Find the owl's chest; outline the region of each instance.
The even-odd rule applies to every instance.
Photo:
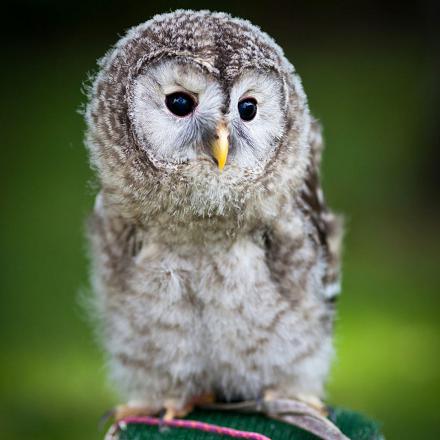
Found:
[[[238,391],[241,395],[255,397],[261,388],[272,381],[274,368],[282,368],[292,364],[297,353],[304,348],[295,334],[305,333],[304,323],[286,298],[279,293],[269,271],[263,246],[250,239],[243,239],[226,248],[214,245],[210,248],[166,248],[159,244],[146,246],[138,256],[132,284],[137,290],[132,310],[137,310],[129,316],[134,329],[147,327],[148,331],[130,335],[131,340],[138,339],[141,346],[147,340],[155,344],[154,359],[156,369],[168,368],[172,358],[174,368],[180,372],[186,372],[191,364],[193,371],[203,371],[204,382],[211,383],[213,387]],[[176,351],[176,342],[181,349]]]
[[[263,247],[250,239],[241,239],[229,246],[215,245],[208,247],[165,247],[158,244],[147,245],[138,256],[131,283],[139,295],[150,298],[148,314],[157,313],[164,320],[172,320],[176,310],[195,316],[209,325],[211,318],[221,325],[239,317],[256,316],[259,310],[264,312],[275,302],[276,290],[267,267]]]

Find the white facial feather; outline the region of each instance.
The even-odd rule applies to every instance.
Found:
[[[247,70],[232,87],[230,98],[230,106],[228,118],[231,130],[232,146],[230,154],[231,160],[236,161],[240,167],[263,168],[266,162],[271,156],[278,144],[277,140],[282,136],[284,129],[284,113],[282,106],[282,89],[283,85],[280,79],[268,73],[255,70]],[[257,114],[251,121],[244,121],[239,117],[238,104],[243,98],[254,98],[257,102]]]
[[[223,118],[227,121],[231,142],[229,156],[229,163],[233,163],[241,168],[263,169],[266,162],[271,156],[284,129],[284,122],[282,104],[282,84],[280,79],[269,73],[250,70],[244,73],[232,87],[230,91],[228,115],[222,116],[222,109],[227,98],[218,82],[197,64],[183,63],[176,59],[157,62],[135,80],[130,108],[130,116],[133,122],[136,134],[152,160],[160,162],[161,166],[173,165],[202,157],[209,157],[210,142],[214,139],[216,127]],[[180,91],[190,94],[198,102],[194,112],[185,117],[175,116],[165,105],[165,96]],[[239,116],[238,103],[244,98],[254,98],[257,102],[257,114],[252,121],[243,121]]]
[[[204,154],[203,136],[206,131],[215,132],[215,128],[220,118],[223,99],[223,94],[218,84],[208,75],[195,65],[183,64],[176,60],[167,60],[148,68],[145,73],[136,79],[130,109],[130,117],[134,123],[135,131],[142,144],[153,161],[158,160],[164,165],[184,162]],[[182,90],[196,99],[197,106],[194,112],[184,118],[172,114],[165,104],[166,95]]]

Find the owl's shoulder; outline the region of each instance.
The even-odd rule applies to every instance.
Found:
[[[100,255],[104,254],[109,259],[114,261],[114,267],[120,264],[119,262],[133,257],[139,252],[142,247],[142,241],[145,235],[140,227],[107,207],[104,201],[104,196],[102,192],[97,195],[92,213],[89,216],[87,223],[87,229],[92,248],[93,253]]]
[[[318,272],[323,268],[322,281],[324,296],[334,296],[339,290],[339,283],[340,261],[342,234],[342,218],[331,211],[327,204],[321,187],[320,170],[322,152],[324,147],[321,132],[321,127],[318,121],[313,119],[308,141],[310,149],[310,154],[305,176],[301,186],[286,198],[278,215],[267,230],[265,237],[265,245],[268,258],[268,264],[275,277],[282,284],[295,273],[300,271],[295,268],[304,264],[310,268],[315,267]]]
[[[296,198],[298,204],[309,220],[323,250],[326,268],[323,280],[327,296],[333,296],[339,292],[340,265],[343,230],[343,217],[334,213],[327,205],[321,185],[320,172],[321,161],[324,145],[321,134],[322,130],[318,121],[314,120],[312,126],[309,137],[309,141],[311,154],[309,165],[304,183]]]

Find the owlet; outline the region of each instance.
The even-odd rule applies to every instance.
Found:
[[[86,113],[87,132],[86,143],[100,188],[89,224],[94,292],[111,378],[118,387],[125,405],[119,407],[119,417],[129,414],[153,414],[166,409],[169,417],[181,415],[208,396],[228,401],[269,395],[314,401],[323,397],[323,388],[332,355],[332,328],[339,277],[340,222],[325,205],[319,179],[322,144],[319,124],[311,117],[300,79],[274,40],[251,23],[226,14],[180,10],[159,16],[131,29],[99,62],[100,69],[91,88]]]

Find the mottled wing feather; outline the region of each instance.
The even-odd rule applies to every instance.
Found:
[[[338,294],[340,287],[340,260],[343,224],[342,217],[332,213],[326,204],[320,182],[320,169],[322,153],[324,146],[321,134],[321,127],[317,120],[313,121],[311,131],[309,137],[311,159],[307,172],[307,176],[299,195],[298,202],[302,210],[310,219],[317,233],[320,243],[323,247],[325,253],[326,267],[323,283],[325,290],[325,295],[330,298]]]
[[[319,171],[323,146],[320,125],[314,120],[309,138],[310,150],[310,159],[303,185],[298,193],[291,197],[292,209],[288,209],[274,227],[266,231],[264,238],[267,257],[267,263],[273,279],[278,284],[278,288],[281,293],[292,298],[292,293],[296,292],[295,297],[309,288],[307,282],[310,272],[310,267],[323,260],[324,268],[322,278],[323,296],[329,300],[335,298],[339,291],[340,252],[342,233],[342,220],[331,212],[327,206],[320,186]],[[305,221],[306,224],[298,229],[298,222]]]

